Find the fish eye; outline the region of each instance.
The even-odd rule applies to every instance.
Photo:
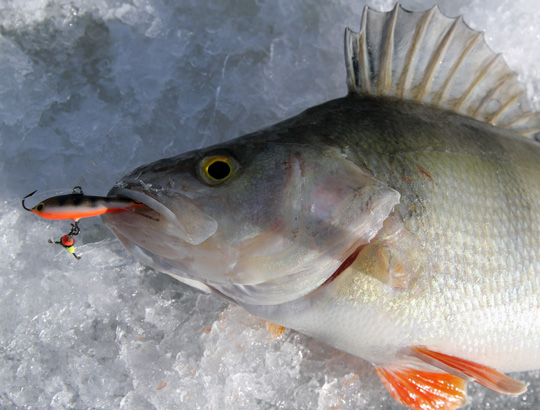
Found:
[[[230,157],[222,155],[204,157],[200,164],[200,174],[204,182],[210,185],[217,185],[227,180],[233,174],[237,167],[236,161]]]
[[[44,207],[44,203],[43,202],[36,205],[34,209],[38,212],[39,212],[43,211]]]

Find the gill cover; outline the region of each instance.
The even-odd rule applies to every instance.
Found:
[[[369,242],[382,227],[383,223],[399,200],[401,194],[386,185],[379,182],[362,169],[347,159],[337,149],[325,150],[323,159],[308,151],[291,155],[288,178],[280,222],[273,231],[260,234],[244,243],[241,252],[243,256],[234,268],[237,277],[253,277],[251,273],[256,272],[261,281],[248,284],[210,284],[217,290],[241,303],[263,305],[282,303],[298,298],[312,291],[326,281],[358,247]]]

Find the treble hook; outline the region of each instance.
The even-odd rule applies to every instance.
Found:
[[[25,196],[22,200],[22,206],[25,210],[30,211],[32,210],[28,208],[25,205],[25,199],[26,199],[31,196],[37,192],[37,190],[36,190],[31,193]]]
[[[52,241],[54,240],[50,239],[47,241],[51,244],[58,244],[62,246],[78,260],[82,258],[81,257],[75,254],[75,248],[74,246],[75,242],[71,233],[70,234],[64,235],[57,241]]]

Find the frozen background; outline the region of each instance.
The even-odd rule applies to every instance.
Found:
[[[345,25],[358,30],[364,0],[259,0],[130,0],[6,0],[0,2],[0,397],[1,409],[278,409],[398,409],[368,364],[290,330],[273,342],[262,322],[236,307],[193,290],[137,263],[119,244],[98,218],[83,220],[77,251],[83,258],[78,262],[60,247],[47,244],[48,237],[56,239],[69,230],[69,221],[49,222],[21,210],[20,199],[32,190],[52,191],[81,185],[87,194],[104,195],[117,179],[137,165],[238,136],[294,115],[308,107],[346,94],[342,41]],[[535,0],[439,1],[443,12],[454,17],[462,13],[473,28],[485,30],[488,43],[504,56],[526,85],[533,105],[539,109],[540,7]],[[540,371],[514,375],[530,384],[528,393],[517,398],[504,397],[470,384],[470,409],[540,409]],[[423,10],[436,1],[402,1],[406,9]],[[393,1],[370,1],[377,9],[391,9]]]

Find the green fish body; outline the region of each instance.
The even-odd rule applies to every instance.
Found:
[[[103,219],[125,246],[145,263],[196,288],[221,295],[267,321],[299,331],[370,362],[394,398],[412,409],[451,409],[466,404],[465,381],[475,381],[499,393],[515,395],[527,390],[524,384],[502,373],[540,369],[540,143],[524,136],[538,132],[539,117],[528,109],[521,88],[503,61],[488,50],[477,32],[433,9],[423,13],[409,13],[398,6],[388,14],[366,10],[360,35],[346,31],[346,46],[349,95],[312,108],[275,126],[229,142],[144,165],[122,179],[109,193],[147,205],[129,211],[103,215]]]

